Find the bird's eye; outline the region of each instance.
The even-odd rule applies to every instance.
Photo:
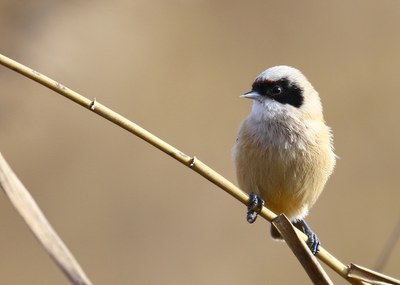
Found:
[[[282,93],[282,87],[277,85],[273,87],[271,91],[273,95],[278,95]]]

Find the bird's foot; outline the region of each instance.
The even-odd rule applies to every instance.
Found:
[[[319,251],[320,242],[316,234],[312,232],[313,233],[307,234],[308,237],[307,244],[311,251],[313,255],[316,255]]]
[[[263,206],[264,206],[264,202],[257,194],[253,193],[252,192],[249,196],[250,200],[249,201],[247,213],[247,221],[250,223],[254,223],[256,220],[258,215],[261,211]]]
[[[313,255],[315,255],[319,252],[320,242],[317,236],[311,229],[307,223],[303,220],[301,220],[295,223],[295,225],[297,225],[301,227],[303,232],[306,234],[308,238],[307,242],[306,242],[311,251]]]

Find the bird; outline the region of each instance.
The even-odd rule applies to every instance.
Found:
[[[241,189],[249,194],[249,201],[247,215],[247,222],[253,223],[264,204],[276,214],[285,214],[293,224],[308,236],[307,244],[314,255],[319,252],[320,241],[317,236],[306,222],[305,218],[321,193],[336,164],[336,156],[334,151],[332,130],[324,121],[322,104],[318,93],[301,71],[293,67],[285,65],[280,65],[269,68],[257,76],[250,91],[240,96],[252,100],[252,107],[250,113],[240,126],[236,142],[232,150],[238,184]],[[275,227],[271,224],[271,234],[274,239],[282,239]]]

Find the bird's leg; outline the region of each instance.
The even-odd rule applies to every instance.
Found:
[[[247,221],[250,223],[254,223],[258,215],[261,211],[263,206],[264,206],[264,202],[258,195],[254,193],[250,193],[249,198],[250,198],[248,206],[247,215]]]
[[[320,242],[318,238],[314,232],[313,232],[309,226],[305,221],[306,220],[301,220],[293,223],[296,227],[305,233],[308,237],[307,244],[309,247],[313,255],[317,254],[319,251]]]

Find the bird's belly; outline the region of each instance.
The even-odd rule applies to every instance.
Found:
[[[312,197],[319,193],[323,189],[316,189],[309,177],[314,175],[315,170],[310,160],[301,150],[271,149],[261,149],[254,146],[249,149],[241,150],[236,154],[236,166],[239,185],[242,189],[248,193],[253,192],[261,196],[265,201],[267,207],[277,214],[284,213],[291,219],[296,219],[303,218],[307,213],[309,208],[314,202],[316,198]]]

